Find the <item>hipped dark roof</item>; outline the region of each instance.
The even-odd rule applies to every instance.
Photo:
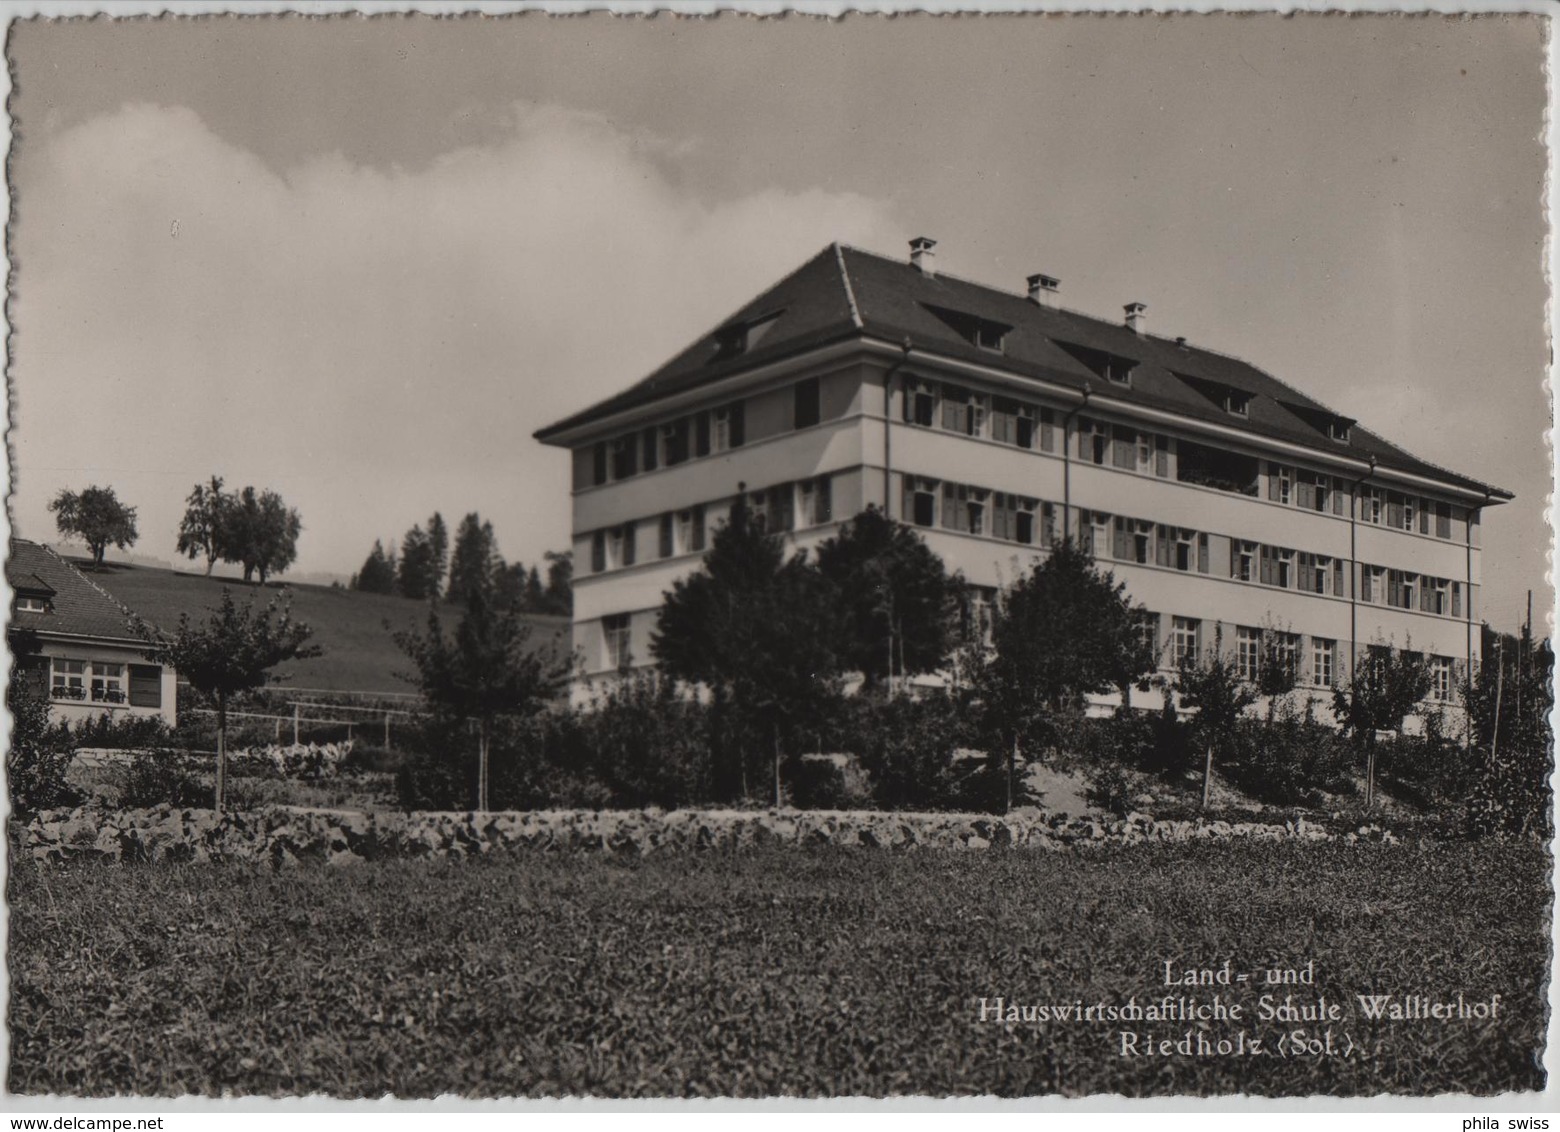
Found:
[[[789,356],[849,338],[871,337],[1080,390],[1088,388],[1102,412],[1113,402],[1136,404],[1361,461],[1375,460],[1382,466],[1510,500],[1511,493],[1430,463],[1355,423],[1346,442],[1330,438],[1326,422],[1345,417],[1273,376],[1240,359],[1133,330],[1071,310],[1041,306],[1023,296],[942,274],[928,276],[907,262],[833,244],[733,314],[716,331],[700,339],[642,381],[534,434],[541,440]],[[1008,327],[1000,356],[973,345],[932,308],[955,311]],[[1129,388],[1106,383],[1090,371],[1067,346],[1111,354],[1135,363]],[[717,342],[727,330],[780,311],[780,316],[755,349],[721,358]],[[1231,415],[1209,395],[1218,386],[1248,394],[1248,416]]]
[[[9,625],[12,630],[25,630],[123,642],[136,640],[130,628],[130,615],[120,604],[52,551],[38,544],[13,538],[5,568],[7,581],[14,591],[52,591],[49,598],[51,611],[46,613],[19,611],[13,614]]]

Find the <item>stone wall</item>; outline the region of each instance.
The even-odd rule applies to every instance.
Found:
[[[162,861],[260,860],[282,865],[310,859],[338,865],[385,857],[473,856],[498,851],[601,852],[635,857],[654,852],[725,851],[772,844],[902,850],[925,848],[970,851],[997,849],[1047,850],[1150,841],[1177,842],[1205,839],[1329,840],[1335,835],[1302,819],[1284,824],[1166,821],[1135,813],[1123,820],[1078,818],[1034,812],[998,817],[982,815],[812,811],[551,811],[488,813],[371,813],[276,806],[245,813],[164,807],[139,810],[78,809],[44,812],[21,830],[22,851],[40,861],[87,859]],[[1349,840],[1393,840],[1392,834],[1373,825],[1342,835]]]

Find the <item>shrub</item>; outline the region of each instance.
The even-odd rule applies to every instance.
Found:
[[[74,740],[64,724],[54,724],[49,721],[47,702],[26,679],[21,679],[13,672],[7,698],[13,721],[11,744],[6,757],[6,769],[13,810],[24,815],[41,810],[73,805],[81,799],[79,793],[67,780],[66,775],[75,752]]]
[[[789,769],[786,784],[789,790],[791,804],[800,809],[825,809],[840,810],[870,808],[872,804],[872,792],[870,780],[856,759],[848,756],[830,755],[812,755],[795,760]]]
[[[1420,736],[1398,735],[1390,742],[1381,744],[1378,751],[1378,770],[1384,785],[1394,793],[1407,798],[1423,808],[1446,808],[1461,804],[1475,787],[1479,766],[1476,755],[1465,750],[1460,743],[1447,737],[1439,713],[1431,712],[1424,716],[1424,731]]]
[[[140,750],[133,757],[121,796],[121,804],[129,809],[144,808],[167,803],[180,808],[209,808],[213,799],[211,783],[193,770],[190,758],[182,752],[167,748]]]
[[[652,805],[670,809],[707,802],[712,797],[710,708],[676,693],[669,681],[648,673],[625,681],[601,698],[590,712],[576,716],[573,722],[551,719],[546,752],[553,766],[585,768],[608,792],[614,805],[637,808]]]
[[[845,707],[840,725],[841,747],[856,754],[870,780],[873,800],[883,809],[928,810],[964,808],[972,794],[971,771],[958,765],[957,752],[974,744],[972,729],[959,701],[944,693],[932,693],[922,698],[898,697],[883,699],[861,697]],[[986,798],[991,788],[983,782],[972,791],[975,797]]]
[[[107,711],[76,723],[70,729],[77,748],[130,749],[170,746],[172,739],[172,731],[160,716],[114,716]]]
[[[1090,805],[1108,812],[1118,817],[1125,817],[1132,807],[1132,798],[1136,792],[1130,775],[1120,765],[1108,764],[1097,768],[1090,773],[1086,799]]]
[[[1224,776],[1258,801],[1279,805],[1320,804],[1322,791],[1331,794],[1352,793],[1354,788],[1349,771],[1354,754],[1338,731],[1315,720],[1313,701],[1307,700],[1301,709],[1286,700],[1264,719],[1243,718],[1237,726],[1230,749],[1219,769]]]

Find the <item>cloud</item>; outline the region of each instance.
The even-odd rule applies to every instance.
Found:
[[[141,551],[171,556],[183,495],[210,474],[276,488],[304,514],[299,570],[353,570],[376,537],[394,537],[438,507],[449,517],[475,508],[494,520],[505,554],[530,561],[568,537],[567,456],[532,441],[532,430],[628,385],[832,239],[889,247],[901,238],[886,203],[847,193],[763,191],[733,200],[702,200],[680,185],[678,159],[698,143],[621,130],[604,118],[553,105],[515,105],[501,136],[450,151],[417,172],[355,165],[335,155],[279,173],[217,135],[190,109],[138,104],[83,123],[18,156],[15,394],[16,519],[24,537],[53,537],[46,502],[60,487],[112,482],[141,511]]]

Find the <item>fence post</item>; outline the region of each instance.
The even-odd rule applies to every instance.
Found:
[[[389,712],[387,711],[384,717],[384,740],[383,745],[386,750],[390,749],[390,731],[391,717]]]
[[[300,742],[299,730],[300,716],[300,710],[299,705],[295,703],[293,717],[293,746],[297,747]]]

